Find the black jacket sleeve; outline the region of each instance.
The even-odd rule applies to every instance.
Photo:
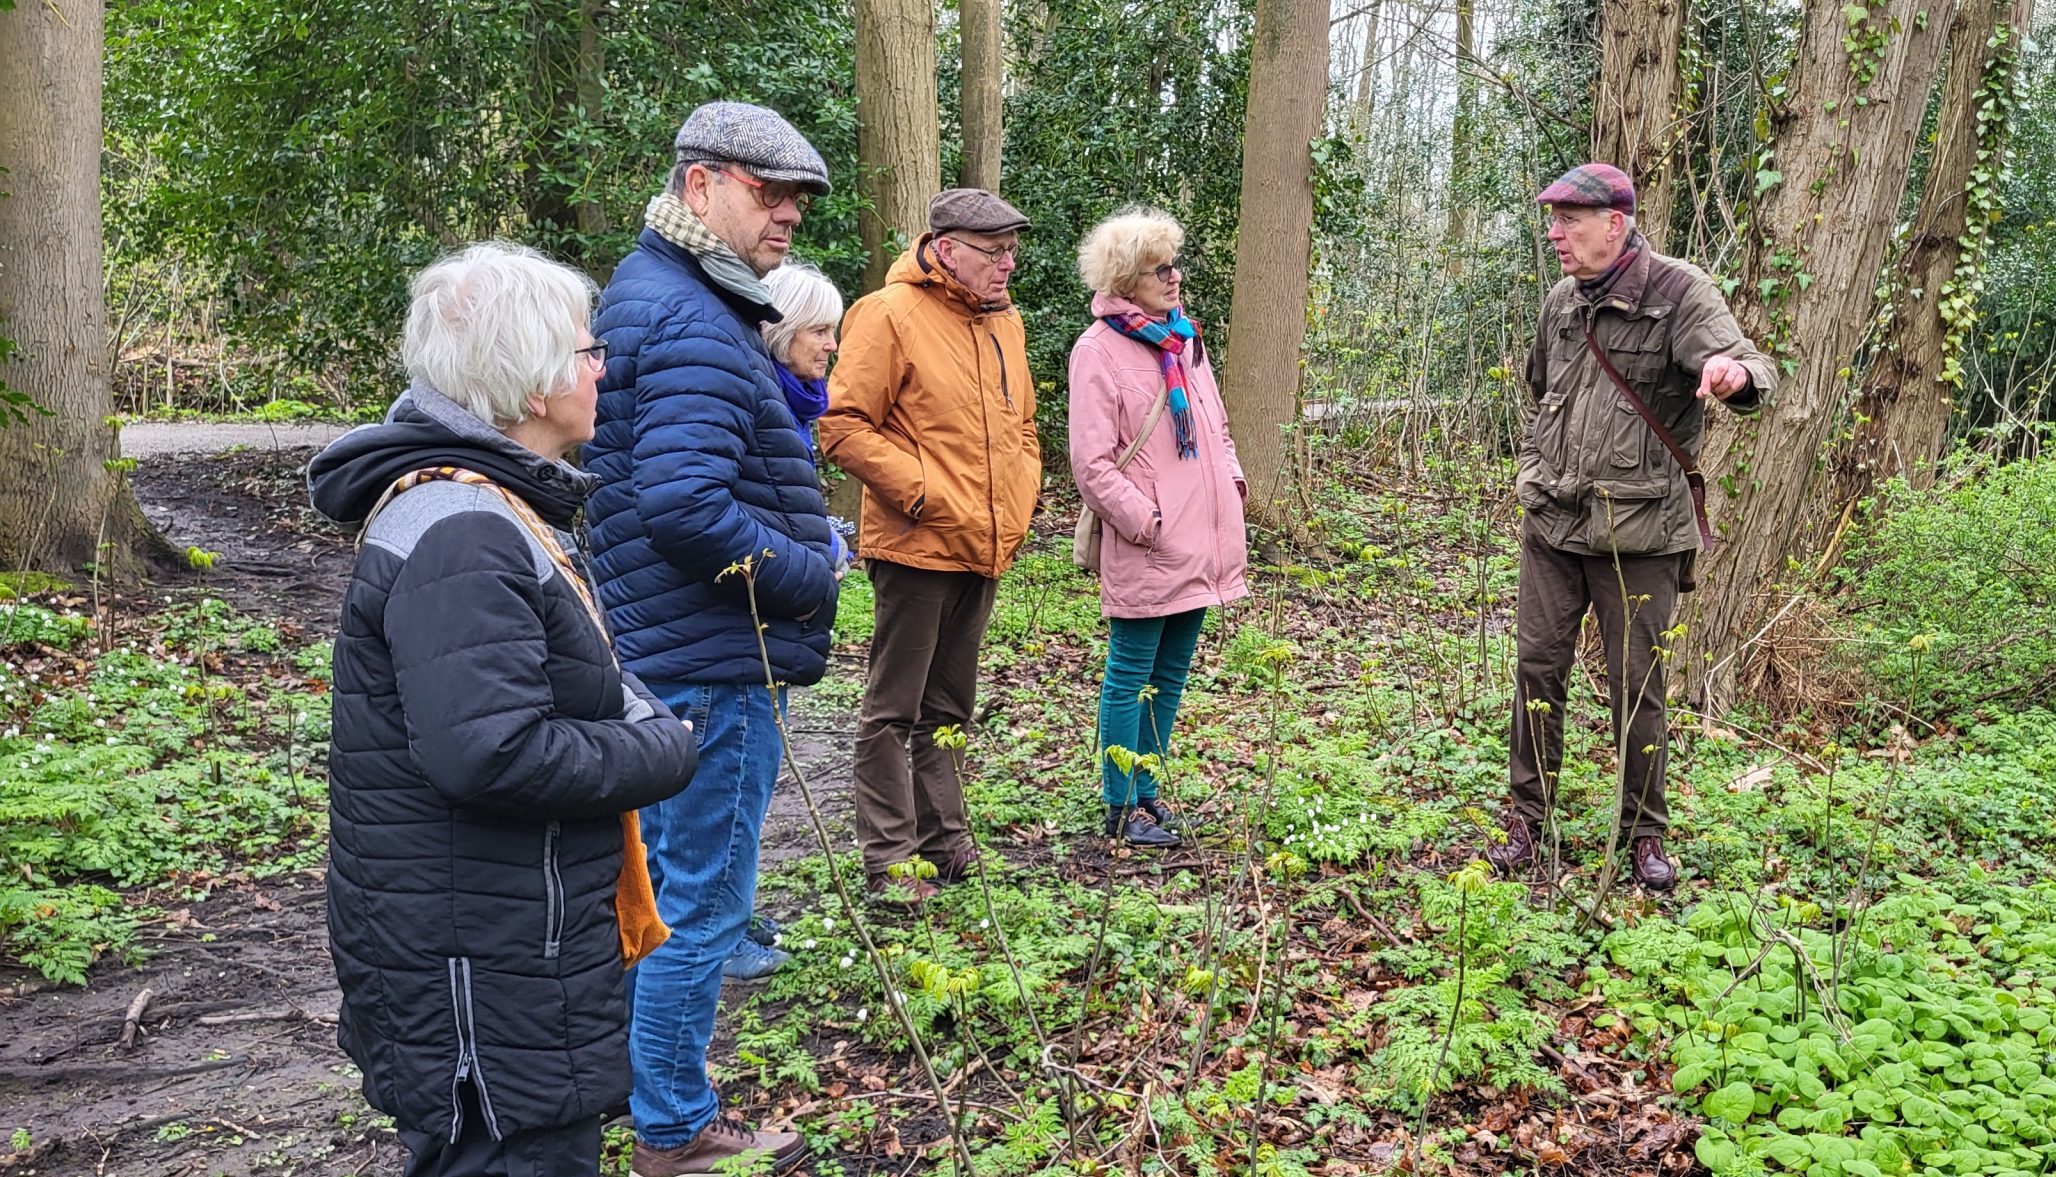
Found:
[[[431,786],[453,806],[543,819],[574,820],[627,812],[673,796],[688,785],[696,764],[696,739],[660,706],[649,719],[588,721],[558,717],[547,672],[543,593],[526,539],[513,521],[494,513],[471,510],[437,522],[424,533],[393,584],[383,615],[410,752]]]

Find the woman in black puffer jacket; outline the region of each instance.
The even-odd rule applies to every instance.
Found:
[[[694,736],[614,661],[571,536],[590,478],[561,459],[592,435],[596,381],[605,359],[586,327],[594,290],[585,277],[521,248],[483,244],[437,263],[415,279],[403,354],[413,383],[381,423],[351,431],[310,466],[313,504],[332,519],[365,526],[334,652],[334,728],[330,764],[332,840],[328,887],[331,948],[342,990],[339,1041],[363,1071],[367,1101],[396,1120],[414,1175],[489,1173],[554,1177],[598,1171],[601,1114],[629,1096],[623,921],[637,931],[642,862],[634,856],[624,877],[625,814],[675,795],[692,779]]]

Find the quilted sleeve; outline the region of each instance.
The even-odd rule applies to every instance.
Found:
[[[767,615],[804,619],[834,601],[834,572],[827,555],[759,520],[733,495],[752,431],[756,380],[732,341],[698,325],[687,325],[678,334],[645,345],[637,378],[632,469],[637,512],[654,549],[686,577],[713,583],[725,570],[747,558],[756,559],[756,600]],[[731,578],[741,593],[740,578]]]
[[[545,667],[547,652],[540,581],[526,539],[514,522],[493,512],[469,510],[429,526],[404,565],[386,601],[383,619],[411,756],[435,790],[453,806],[541,819],[576,820],[619,814],[671,797],[687,787],[696,766],[696,741],[687,728],[658,708],[647,719],[576,720],[557,716]]]

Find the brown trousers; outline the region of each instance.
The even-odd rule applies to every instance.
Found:
[[[855,741],[853,772],[855,823],[867,875],[917,856],[939,864],[968,838],[967,816],[954,753],[936,747],[933,736],[939,726],[967,724],[974,707],[980,646],[993,608],[998,582],[975,573],[931,571],[874,559],[867,564],[876,602],[866,688]]]
[[[1666,684],[1663,663],[1652,655],[1671,620],[1691,553],[1641,557],[1588,556],[1561,550],[1543,541],[1529,524],[1523,528],[1516,623],[1518,664],[1510,761],[1514,807],[1524,818],[1539,823],[1554,804],[1563,756],[1563,729],[1568,677],[1576,657],[1580,629],[1588,608],[1595,614],[1604,646],[1615,739],[1626,726],[1625,773],[1618,792],[1623,836],[1663,835],[1668,823],[1665,777],[1667,758]]]

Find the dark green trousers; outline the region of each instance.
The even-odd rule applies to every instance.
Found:
[[[1555,802],[1563,755],[1563,728],[1568,679],[1576,657],[1580,628],[1588,610],[1595,615],[1606,653],[1607,679],[1616,742],[1626,727],[1625,774],[1618,796],[1624,836],[1663,835],[1669,821],[1664,783],[1667,758],[1666,678],[1663,665],[1653,654],[1670,623],[1691,553],[1641,557],[1590,556],[1554,548],[1524,524],[1516,619],[1518,667],[1510,754],[1513,803],[1520,815],[1538,823]]]

